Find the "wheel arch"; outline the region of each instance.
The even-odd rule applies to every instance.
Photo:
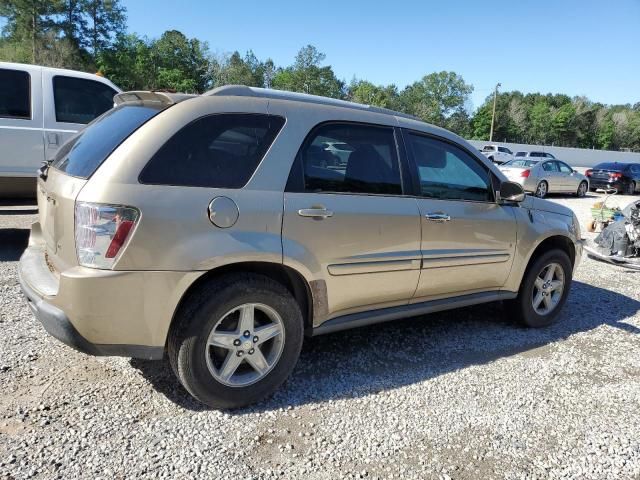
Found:
[[[260,261],[247,261],[227,264],[208,271],[199,277],[185,290],[175,308],[171,320],[167,333],[174,327],[178,313],[194,294],[211,282],[232,274],[240,273],[262,275],[270,278],[280,283],[288,289],[300,307],[303,316],[305,332],[312,327],[313,321],[313,297],[311,289],[305,278],[294,269],[279,263]]]
[[[535,248],[529,258],[520,283],[520,285],[529,271],[533,263],[543,254],[553,249],[558,249],[565,252],[568,256],[570,260],[572,268],[575,264],[576,256],[576,251],[575,246],[570,237],[563,235],[552,235],[541,241]]]

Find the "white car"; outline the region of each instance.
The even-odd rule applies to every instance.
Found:
[[[515,153],[514,158],[527,158],[548,159],[557,159],[554,155],[550,153],[542,151],[519,151]]]
[[[533,193],[538,197],[543,198],[549,193],[573,193],[580,197],[584,197],[589,190],[589,182],[586,176],[574,170],[567,164],[559,160],[548,160],[533,158],[517,158],[498,167],[510,181],[520,183],[525,191]]]
[[[481,153],[494,163],[499,165],[504,163],[513,159],[513,154],[510,149],[502,146],[489,144],[490,145],[484,145],[481,151]]]
[[[0,62],[0,197],[35,196],[37,172],[42,163],[54,157],[59,147],[70,137],[92,120],[113,107],[113,96],[121,90],[105,78],[88,73],[23,64]]]

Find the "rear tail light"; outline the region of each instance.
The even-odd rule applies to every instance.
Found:
[[[523,170],[520,174],[521,177],[528,178],[530,175],[530,170]]]
[[[609,176],[612,179],[618,179],[622,177],[622,174],[617,172],[613,173],[610,173]]]
[[[591,177],[592,175],[592,171],[593,173],[592,169],[587,169],[589,170],[586,170],[585,174],[587,177]]]
[[[75,212],[75,234],[76,250],[79,264],[86,267],[106,269],[112,268],[123,246],[131,234],[140,216],[139,212],[136,208],[125,206],[88,203],[76,203]]]

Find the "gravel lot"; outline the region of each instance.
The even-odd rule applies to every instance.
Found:
[[[113,358],[94,358],[79,354],[48,336],[31,314],[20,293],[16,275],[17,260],[27,241],[29,224],[36,218],[33,206],[0,206],[0,478],[298,478],[321,479],[346,478],[556,478],[599,479],[640,478],[640,274],[584,259],[560,322],[551,328],[533,331],[522,329],[506,320],[499,305],[482,306],[320,337],[306,341],[300,361],[290,381],[271,399],[254,407],[231,413],[207,410],[190,398],[172,375],[166,363]],[[575,209],[584,224],[596,195],[583,199],[560,197],[552,199]],[[624,206],[633,198],[619,196],[612,200]]]

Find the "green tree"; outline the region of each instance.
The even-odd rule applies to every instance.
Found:
[[[292,66],[279,70],[274,76],[272,82],[273,87],[279,89],[337,98],[344,98],[344,83],[337,78],[330,66],[320,66],[325,59],[325,55],[317,50],[317,48],[311,45],[307,45],[299,51]]]
[[[212,69],[213,85],[218,86],[233,84],[259,87],[263,87],[266,81],[265,77],[266,69],[273,66],[273,62],[267,65],[259,61],[252,51],[248,51],[244,58],[236,51],[230,56],[212,60]]]
[[[155,88],[155,77],[150,74],[154,68],[151,52],[150,42],[134,34],[119,35],[112,46],[102,50],[98,54],[96,63],[100,72],[124,90],[138,90]]]
[[[5,46],[10,43],[15,46],[11,49],[18,58],[12,58],[12,60],[25,61],[32,63],[38,63],[40,58],[39,52],[47,38],[47,33],[55,27],[54,15],[58,12],[59,5],[55,2],[50,0],[0,0],[0,16],[6,20],[2,33],[5,40]]]
[[[465,83],[463,78],[454,72],[447,72],[443,71],[426,75],[419,81],[405,88],[400,95],[400,103],[405,111],[421,118],[426,121],[437,125],[444,126],[448,117],[455,113],[461,113],[464,109],[465,104],[473,90],[473,86]]]
[[[349,100],[358,103],[366,104],[385,108],[394,109],[398,108],[398,91],[396,85],[382,86],[377,86],[370,82],[363,80],[353,79],[348,88],[347,96]]]
[[[94,60],[100,51],[111,46],[117,37],[125,32],[126,28],[126,9],[120,4],[120,0],[83,0],[85,12],[88,19],[88,26],[85,35],[88,39],[88,44]]]

